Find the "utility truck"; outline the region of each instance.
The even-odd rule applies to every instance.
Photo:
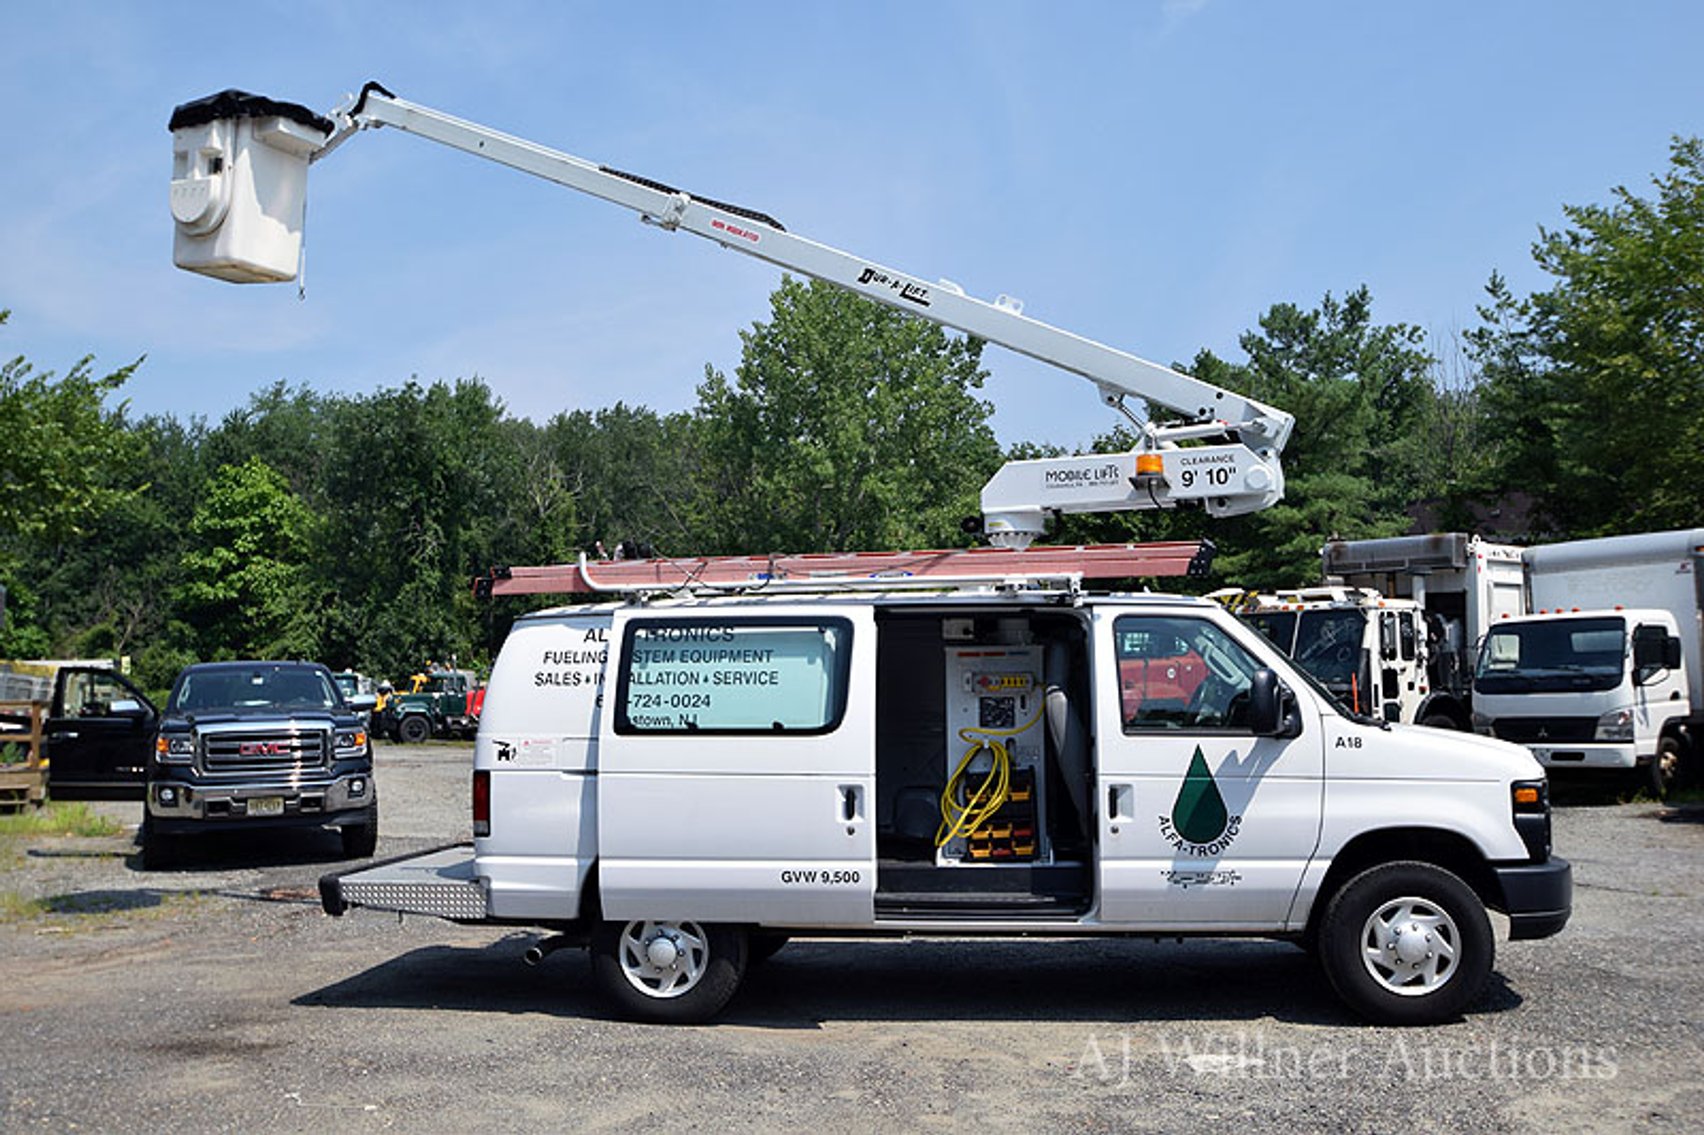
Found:
[[[1132,454],[1009,464],[983,491],[984,528],[995,547],[957,551],[654,561],[495,570],[479,588],[496,595],[556,589],[615,597],[538,612],[517,620],[494,665],[473,756],[472,842],[321,880],[322,904],[334,915],[358,906],[550,931],[529,957],[569,944],[590,946],[597,983],[625,1013],[655,1021],[704,1021],[728,1003],[751,964],[799,935],[1278,936],[1313,950],[1343,1000],[1373,1021],[1415,1023],[1453,1018],[1478,995],[1494,960],[1489,909],[1503,912],[1513,939],[1554,935],[1570,916],[1571,868],[1551,852],[1549,802],[1541,766],[1520,746],[1352,716],[1260,635],[1208,600],[1087,591],[1088,581],[1186,572],[1177,549],[1028,547],[1051,512],[1196,505],[1221,516],[1268,506],[1283,490],[1278,454],[1292,423],[1281,411],[1026,318],[1011,300],[991,303],[789,234],[766,215],[713,202],[406,103],[372,84],[330,115],[232,93],[180,107],[173,117],[178,264],[235,280],[284,279],[294,274],[307,166],[366,127],[391,125],[624,205],[662,229],[687,231],[1083,374],[1116,406],[1127,396],[1184,414],[1181,423],[1143,422]]]
[[[1404,697],[1419,699],[1400,719],[1462,730],[1472,729],[1473,668],[1477,645],[1496,622],[1526,612],[1521,548],[1458,532],[1419,536],[1329,541],[1322,550],[1322,572],[1327,584],[1370,590],[1389,601],[1412,601],[1422,623],[1415,648],[1425,654],[1425,693],[1403,686]],[[1391,643],[1381,641],[1381,658],[1390,659]],[[1407,651],[1399,639],[1395,647],[1398,659]]]
[[[1704,527],[1561,543],[1526,549],[1525,564],[1532,614],[1496,623],[1480,650],[1474,682],[1475,727],[1483,733],[1524,744],[1548,767],[1635,771],[1647,790],[1659,795],[1697,778],[1704,702],[1704,659],[1701,655],[1701,567],[1704,563]]]
[[[469,738],[476,732],[485,690],[472,671],[432,666],[416,678],[409,690],[396,693],[387,698],[381,724],[386,736],[403,743],[418,744],[436,737]]]
[[[1390,599],[1368,589],[1327,586],[1269,593],[1238,593],[1222,598],[1246,622],[1257,629],[1354,712],[1388,721],[1448,728],[1456,727],[1453,719],[1437,712],[1430,685],[1431,649],[1420,608],[1412,599]]]

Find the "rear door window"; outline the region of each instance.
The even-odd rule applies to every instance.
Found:
[[[844,713],[852,631],[849,621],[833,618],[807,621],[750,618],[713,621],[657,619],[631,621],[622,649],[618,679],[615,731],[621,734],[715,733],[720,734],[826,733],[837,727]]]

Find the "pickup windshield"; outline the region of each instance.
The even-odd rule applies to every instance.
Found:
[[[1614,616],[1539,621],[1501,625],[1489,632],[1479,653],[1474,682],[1475,691],[1490,694],[1540,692],[1605,691],[1614,689],[1622,682],[1626,649],[1625,620]]]
[[[258,710],[331,710],[341,708],[342,701],[337,689],[324,673],[311,667],[263,663],[244,666],[217,666],[187,669],[179,678],[172,691],[167,713],[204,713],[221,710],[246,713]]]

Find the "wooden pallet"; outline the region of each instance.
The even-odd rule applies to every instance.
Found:
[[[27,727],[0,731],[0,758],[6,759],[7,763],[0,763],[0,811],[18,811],[31,806],[40,807],[45,798],[47,763],[42,757],[43,721],[47,707],[37,702],[0,702],[0,713],[11,719],[28,719]]]

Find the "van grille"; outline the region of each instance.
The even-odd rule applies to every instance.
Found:
[[[1597,717],[1513,717],[1495,719],[1493,726],[1495,735],[1500,739],[1523,744],[1565,743],[1588,742],[1594,739],[1598,722]]]
[[[318,730],[271,730],[206,734],[203,741],[203,767],[208,774],[273,773],[325,768],[327,753],[327,734]]]

